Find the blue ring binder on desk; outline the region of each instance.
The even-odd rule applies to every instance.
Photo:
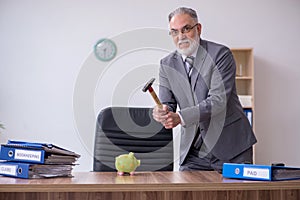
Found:
[[[75,161],[80,155],[52,144],[41,143],[37,143],[18,141],[14,141],[10,140],[7,144],[1,144],[0,160],[12,161],[19,162],[40,163],[47,164],[51,163],[52,164],[69,164]]]
[[[10,162],[0,162],[0,175],[10,176],[11,177],[24,178],[28,179],[29,178],[44,178],[63,177],[72,177],[71,171],[72,171],[73,166],[71,165],[52,165],[38,164]]]
[[[224,163],[223,165],[223,169],[222,173],[224,178],[245,179],[252,180],[273,181],[291,180],[296,179],[300,179],[300,168],[294,167],[287,167],[279,165],[274,165],[270,166],[266,165],[244,164],[228,163]]]
[[[40,178],[63,177],[72,177],[71,173],[74,165],[80,155],[52,144],[40,143],[36,143],[21,141],[14,141],[10,140],[5,144],[1,144],[0,160],[2,160],[0,163],[0,175],[22,178]]]

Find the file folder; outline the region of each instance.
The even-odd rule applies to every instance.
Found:
[[[72,165],[52,165],[38,164],[22,163],[12,162],[6,161],[8,162],[0,162],[0,175],[12,177],[23,178],[27,179],[30,178],[43,178],[62,177],[72,177],[71,173],[72,169]]]
[[[80,155],[52,144],[40,143],[35,143],[19,141],[8,141],[8,144],[2,144],[0,154],[0,160],[12,161],[21,162],[40,163],[47,164],[70,164],[75,163],[76,159],[80,157]]]
[[[252,111],[252,109],[244,109],[244,113],[246,116],[251,126],[252,126],[253,122]]]
[[[287,180],[300,179],[300,168],[295,167],[275,166],[261,165],[247,164],[225,163],[223,165],[223,169],[222,173],[224,178],[246,179],[251,180],[277,181],[283,180]]]

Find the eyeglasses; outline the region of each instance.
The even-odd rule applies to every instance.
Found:
[[[198,23],[194,25],[195,26],[186,25],[180,30],[175,29],[171,29],[169,32],[169,36],[170,35],[174,37],[179,35],[179,32],[183,33],[181,34],[188,33],[192,30],[192,29],[198,25]]]

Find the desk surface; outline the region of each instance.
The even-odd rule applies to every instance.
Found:
[[[245,190],[300,190],[300,180],[288,181],[278,181],[274,182],[262,181],[251,181],[228,179],[223,178],[221,174],[213,171],[195,171],[191,172],[138,172],[133,176],[119,176],[113,172],[79,172],[73,173],[74,177],[72,178],[61,178],[39,179],[22,179],[6,177],[0,177],[0,192],[98,192],[143,191],[212,191]]]

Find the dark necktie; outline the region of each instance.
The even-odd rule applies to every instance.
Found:
[[[194,62],[194,57],[192,56],[188,56],[188,58],[187,56],[185,60],[187,67],[187,73],[190,83],[191,81],[191,75]],[[195,136],[193,144],[195,149],[200,150],[201,144],[202,146],[203,141],[202,136],[201,138],[199,127],[197,130],[196,136]]]
[[[189,78],[189,81],[191,76],[194,60],[194,57],[192,56],[188,56],[188,58],[187,56],[185,60],[187,67],[187,74]]]

